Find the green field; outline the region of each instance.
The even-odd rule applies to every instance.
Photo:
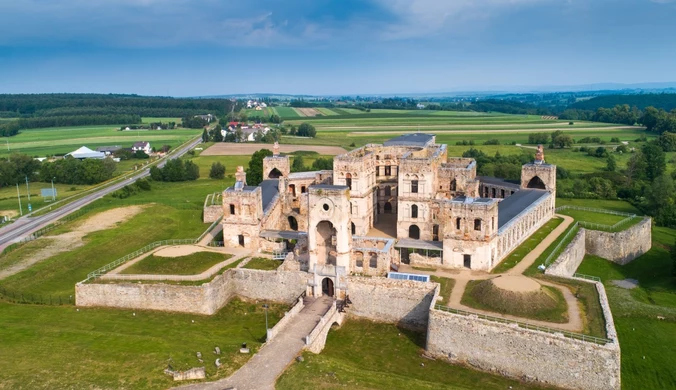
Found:
[[[0,150],[0,158],[5,158],[10,153],[21,153],[36,157],[44,157],[69,153],[82,146],[86,146],[92,149],[101,146],[114,146],[131,147],[134,142],[141,141],[149,141],[153,147],[160,147],[164,145],[175,147],[188,140],[201,134],[201,129],[148,130],[141,130],[119,131],[119,126],[109,126],[88,126],[34,129],[22,130],[18,135],[3,139],[9,143],[10,152],[8,152],[6,142]]]
[[[193,367],[205,366],[208,378],[212,380],[230,375],[253,355],[241,355],[238,350],[243,342],[256,353],[265,337],[265,312],[260,304],[246,303],[235,299],[213,316],[113,309],[75,308],[71,306],[43,306],[0,303],[0,328],[3,334],[0,352],[0,389],[166,389],[177,385],[171,377],[162,372],[170,364],[175,370],[184,370]],[[289,308],[283,305],[269,304],[268,319],[272,327]],[[223,366],[216,370],[214,362],[219,356]],[[204,363],[197,361],[196,352],[202,352]],[[212,352],[217,345],[223,354],[218,356]]]
[[[280,266],[282,262],[280,261],[270,259],[266,258],[256,257],[250,260],[247,264],[242,267],[245,268],[250,269],[267,270],[276,270]]]
[[[149,256],[122,271],[121,274],[146,274],[169,275],[194,275],[199,274],[207,270],[213,266],[229,259],[231,255],[213,252],[197,252],[189,255],[176,257],[164,257],[152,255]]]
[[[286,120],[287,119],[299,118],[301,116],[291,107],[275,107],[274,109],[281,118]]]
[[[408,331],[389,324],[383,324],[365,320],[351,319],[341,327],[329,332],[325,348],[321,354],[303,353],[304,361],[293,363],[277,381],[276,388],[281,390],[292,389],[408,389],[412,390],[453,389],[533,389],[539,387],[522,383],[496,375],[478,371],[459,365],[453,365],[441,360],[432,360],[422,357],[426,334]]]
[[[143,117],[142,119],[142,123],[144,124],[155,123],[159,122],[164,123],[174,122],[177,124],[181,124],[182,120],[182,118],[160,117]]]
[[[496,266],[491,272],[495,274],[506,272],[515,266],[539,244],[547,236],[559,225],[563,222],[563,218],[552,218],[520,245],[515,249]]]

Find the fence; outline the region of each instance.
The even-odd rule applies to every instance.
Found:
[[[637,216],[636,214],[627,213],[610,210],[577,206],[566,205],[556,208],[557,213],[558,212],[570,209],[591,212],[615,215],[627,217],[612,225],[598,224],[585,221],[577,221],[583,227],[592,230],[596,230],[612,232],[618,231],[623,226],[634,220]]]
[[[201,242],[202,239],[213,230],[213,228],[217,226],[221,221],[223,219],[223,215],[222,215],[208,227],[195,241],[197,243]]]
[[[579,223],[577,222],[572,225],[568,231],[558,243],[551,253],[547,257],[544,262],[545,266],[549,266],[552,260],[558,257],[563,250],[564,249],[564,245],[568,245],[570,236],[578,233],[579,227]]]
[[[81,282],[83,283],[96,278],[119,266],[127,261],[137,257],[151,250],[160,246],[173,245],[177,245],[196,244],[196,239],[175,239],[173,240],[167,240],[157,241],[147,245],[140,249],[124,256],[94,271],[89,273],[86,279]]]
[[[461,315],[470,316],[476,316],[481,319],[507,324],[515,324],[522,328],[543,332],[554,334],[562,334],[564,337],[603,345],[613,342],[610,339],[591,336],[543,326],[537,325],[527,322],[513,320],[497,317],[456,309],[440,305],[435,305],[435,309]]]
[[[602,281],[599,277],[582,274],[576,273],[574,273],[573,277],[576,278],[588,280],[596,282],[602,282]]]

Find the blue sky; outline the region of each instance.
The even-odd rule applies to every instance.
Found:
[[[602,83],[606,82],[629,83],[676,81],[676,0],[341,0],[267,0],[245,1],[213,0],[0,0],[0,93],[89,92],[184,96],[266,92],[297,94],[351,94],[408,93]]]

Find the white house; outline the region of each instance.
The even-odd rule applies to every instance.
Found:
[[[145,152],[146,154],[150,154],[152,150],[150,143],[146,141],[141,141],[143,142],[136,142],[132,147],[132,151],[136,152],[140,150]]]

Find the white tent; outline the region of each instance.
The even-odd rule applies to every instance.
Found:
[[[106,153],[94,151],[90,149],[83,145],[82,147],[66,155],[67,156],[71,156],[78,159],[89,159],[87,158],[96,159],[102,159],[106,157],[105,154]]]

